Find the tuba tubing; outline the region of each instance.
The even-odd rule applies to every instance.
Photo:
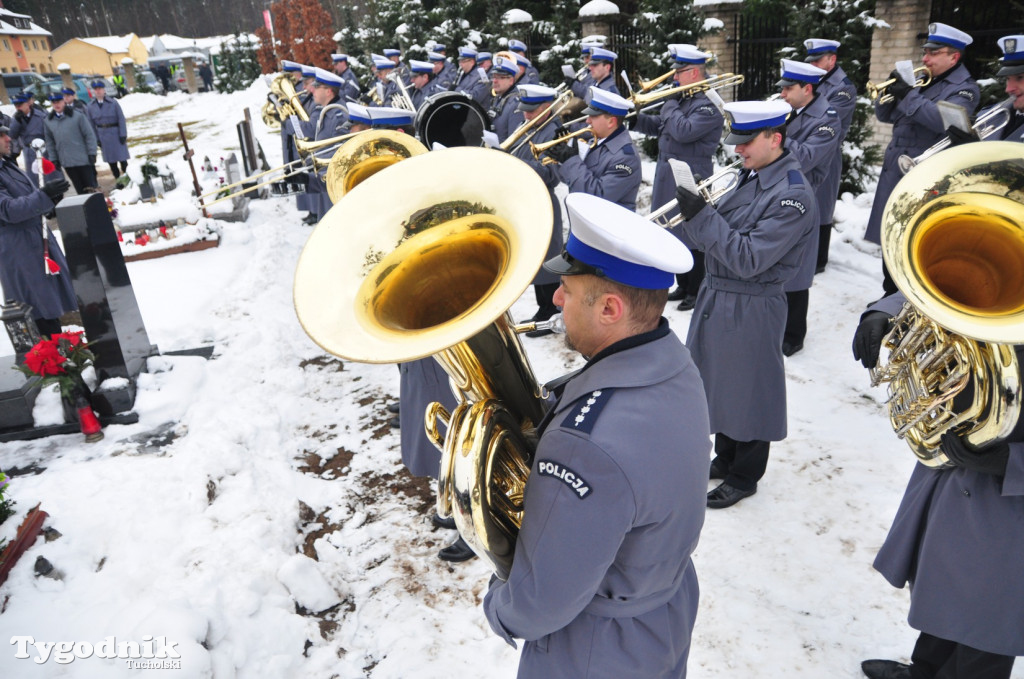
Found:
[[[890,196],[882,216],[882,255],[897,287],[908,298],[906,307],[894,320],[893,330],[882,340],[890,355],[871,372],[873,384],[888,383],[890,420],[899,437],[905,438],[916,456],[927,466],[942,467],[951,464],[939,447],[939,438],[948,430],[964,437],[976,449],[1008,436],[1020,417],[1021,382],[1014,345],[1024,343],[1024,180],[1024,167],[1019,144],[1012,142],[987,142],[953,147],[929,157],[908,172]]]
[[[303,329],[321,347],[340,358],[371,363],[396,363],[434,356],[445,369],[460,403],[451,414],[432,406],[424,429],[435,444],[440,440],[439,423],[446,426],[439,484],[438,509],[453,516],[463,539],[505,579],[510,569],[522,508],[522,493],[534,454],[527,432],[537,425],[544,414],[543,391],[537,382],[507,309],[530,285],[545,256],[553,221],[551,202],[543,182],[530,166],[505,152],[475,147],[455,147],[412,157],[360,182],[323,217],[307,241],[296,268],[293,293],[296,312]],[[475,182],[464,182],[466,167],[479,169]],[[403,201],[392,200],[395,186],[404,187]],[[514,193],[504,190],[510,181],[518,188]]]

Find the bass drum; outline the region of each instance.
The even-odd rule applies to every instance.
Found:
[[[463,92],[438,92],[427,99],[416,114],[415,125],[417,137],[428,149],[432,149],[435,142],[446,147],[468,146],[479,147],[483,141],[483,132],[491,130],[491,123],[489,117],[483,107]]]

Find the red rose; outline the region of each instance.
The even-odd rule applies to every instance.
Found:
[[[58,352],[56,342],[44,340],[36,344],[26,355],[25,364],[36,374],[43,376],[63,374],[64,370],[61,366],[67,359]]]

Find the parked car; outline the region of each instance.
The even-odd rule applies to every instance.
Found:
[[[165,94],[162,82],[150,70],[146,69],[139,72],[137,80],[141,79],[144,83],[145,82],[152,91],[157,94]]]
[[[56,92],[60,92],[64,87],[64,82],[60,79],[54,79],[35,83],[26,89],[34,93],[37,102],[45,108],[50,106],[48,98],[51,93]],[[73,79],[72,81],[78,97],[83,103],[88,104],[91,99],[87,81],[80,79]]]
[[[116,98],[118,94],[117,90],[110,78],[98,75],[86,75],[82,77],[90,91],[90,99],[91,97],[91,83],[95,81],[99,80],[104,82],[104,88],[106,93],[106,97],[112,98]]]
[[[11,73],[3,73],[2,75],[4,84],[10,97],[14,96],[33,85],[42,83],[47,80],[35,72],[15,72]]]

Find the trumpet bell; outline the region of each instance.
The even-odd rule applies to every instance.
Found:
[[[341,145],[331,158],[325,178],[326,187],[332,203],[336,203],[357,185],[382,170],[398,162],[428,152],[427,148],[409,134],[391,130],[382,130],[361,133]]]
[[[1016,344],[1024,340],[1024,161],[1018,144],[1010,142],[989,142],[954,147],[930,157],[911,170],[898,185],[887,203],[883,223],[883,256],[894,281],[912,305],[943,328],[979,341]]]
[[[523,200],[523,195],[547,195],[537,172],[518,159],[500,151],[471,147],[458,147],[412,157],[363,181],[329,211],[313,231],[299,259],[294,284],[294,302],[300,323],[313,340],[327,351],[342,358],[371,363],[396,363],[426,357],[459,343],[497,321],[530,284],[543,259],[550,236],[552,220],[550,201]],[[473,182],[464,182],[467,168],[483,168]],[[393,200],[396,189],[405,192],[401,200]],[[452,187],[459,187],[458,199],[452,200]]]

